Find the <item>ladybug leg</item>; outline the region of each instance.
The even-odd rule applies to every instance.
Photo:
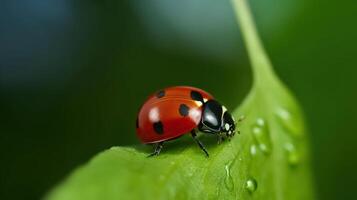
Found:
[[[194,129],[191,131],[191,135],[192,137],[200,148],[205,154],[208,158],[209,156],[209,155],[207,151],[201,142],[197,139],[197,135],[195,130]]]
[[[218,139],[217,144],[221,144],[223,140],[222,135],[220,134],[218,134]]]
[[[154,152],[149,155],[148,156],[148,157],[157,156],[160,154],[161,150],[163,147],[163,142],[160,142],[156,144]]]
[[[222,133],[218,133],[217,136],[218,136],[218,140],[217,143],[220,144],[225,140],[224,135],[223,137]]]
[[[231,136],[228,136],[227,134],[227,138],[230,143],[231,140]]]

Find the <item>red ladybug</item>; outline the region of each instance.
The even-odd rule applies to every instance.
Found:
[[[186,86],[179,86],[175,87],[170,87],[159,91],[149,97],[140,109],[136,123],[136,129],[137,135],[142,142],[146,144],[156,144],[155,151],[149,156],[159,155],[165,141],[172,140],[190,132],[193,138],[204,152],[208,156],[210,156],[200,141],[197,139],[196,134],[197,130],[205,133],[218,135],[219,141],[221,141],[224,133],[229,138],[235,134],[235,122],[233,116],[228,112],[226,108],[214,99],[212,95],[200,89]]]

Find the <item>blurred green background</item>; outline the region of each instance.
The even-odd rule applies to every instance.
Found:
[[[208,90],[231,109],[238,105],[249,90],[251,83],[251,73],[247,56],[229,1],[199,0],[168,1],[164,0],[140,1],[104,0],[100,1],[40,0],[23,1],[17,0],[3,0],[0,4],[0,111],[1,115],[0,138],[1,168],[0,199],[38,199],[76,167],[85,162],[96,153],[112,146],[138,144],[134,130],[134,124],[137,110],[147,95],[160,88],[173,85],[191,85]],[[252,9],[263,41],[278,74],[296,95],[304,110],[310,131],[314,178],[318,199],[353,199],[357,176],[357,137],[355,125],[357,118],[357,84],[356,75],[357,33],[356,18],[357,4],[353,1],[293,0],[251,0]]]

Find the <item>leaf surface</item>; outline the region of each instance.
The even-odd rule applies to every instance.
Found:
[[[239,199],[290,200],[313,199],[313,191],[310,174],[307,139],[301,112],[299,107],[292,95],[284,86],[274,73],[270,62],[262,46],[258,36],[247,4],[245,0],[232,0],[232,4],[236,12],[250,58],[253,71],[254,81],[252,89],[241,106],[232,113],[237,119],[244,114],[245,120],[238,125],[242,133],[233,137],[231,141],[226,141],[219,145],[213,139],[201,138],[206,145],[211,157],[206,158],[189,137],[171,142],[158,157],[146,158],[151,149],[139,146],[127,147],[114,147],[95,156],[88,163],[77,169],[65,180],[47,195],[45,199],[54,200],[74,200],[83,199],[90,200],[98,199],[105,200],[128,199]]]

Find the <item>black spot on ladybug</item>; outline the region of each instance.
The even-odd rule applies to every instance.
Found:
[[[161,134],[159,135],[163,134],[163,125],[161,121],[157,122],[156,122],[153,124],[153,128],[157,134]]]
[[[139,126],[139,121],[137,117],[136,122],[136,128],[140,127]]]
[[[189,114],[189,107],[187,105],[183,104],[181,104],[179,108],[179,111],[180,115],[185,117],[186,116]]]
[[[200,101],[203,102],[203,98],[201,94],[199,92],[195,91],[191,91],[191,98],[196,101]]]
[[[165,96],[165,92],[166,91],[162,90],[158,92],[157,91],[156,97],[161,98]]]

